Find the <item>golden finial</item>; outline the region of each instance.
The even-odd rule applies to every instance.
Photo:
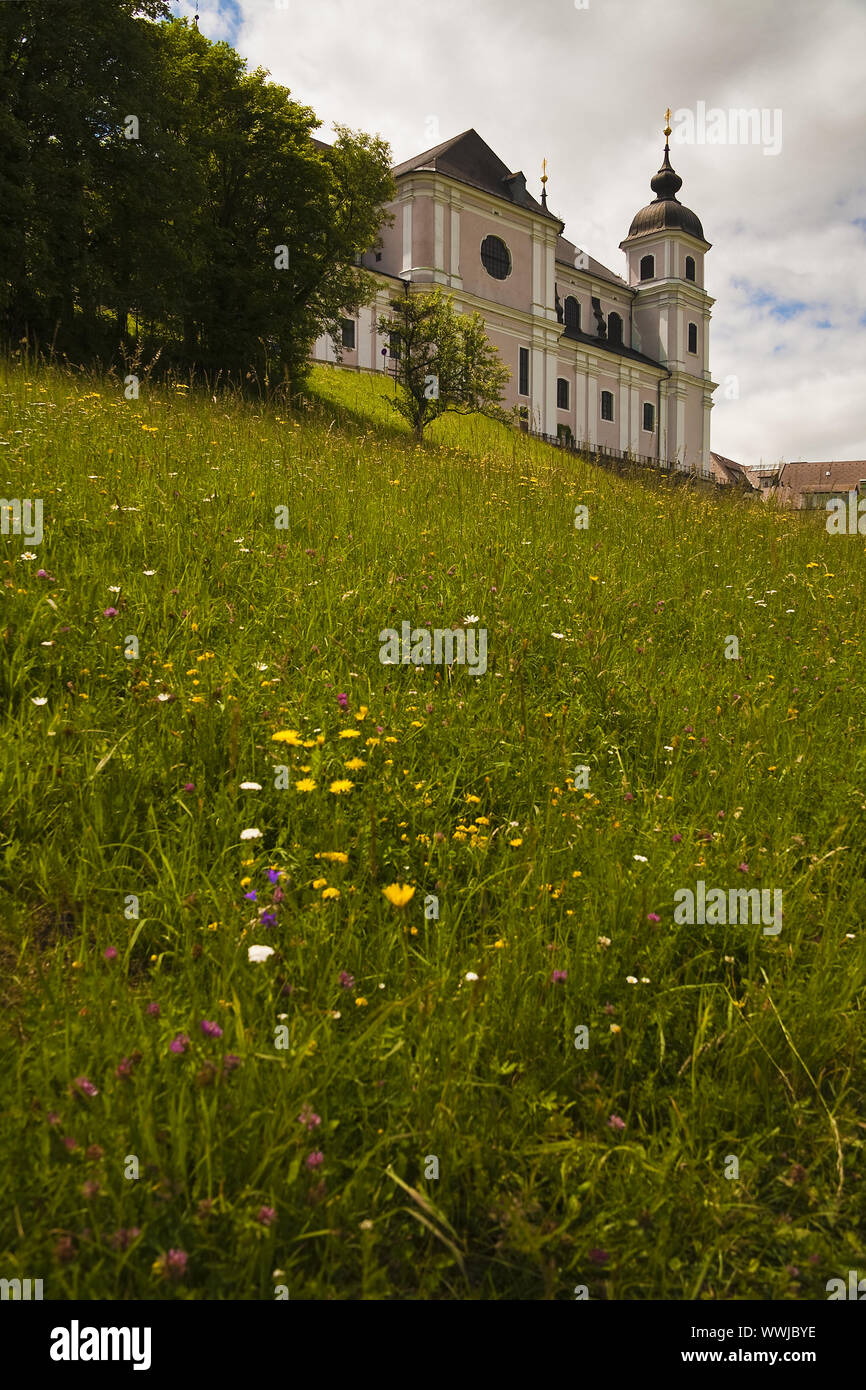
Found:
[[[666,138],[669,138],[671,133],[670,121],[671,117],[671,112],[670,108],[667,108],[666,113],[666,125],[664,131]]]
[[[546,172],[547,162],[545,157],[543,160],[543,169],[541,179],[543,186],[548,181],[548,177]]]

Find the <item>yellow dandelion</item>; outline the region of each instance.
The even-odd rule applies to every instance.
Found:
[[[522,837],[517,837],[509,841],[509,845],[515,848],[520,847],[523,843]]]
[[[292,730],[283,730],[276,733],[272,736],[272,741],[283,742],[295,747],[304,746],[298,735],[298,731]]]
[[[327,878],[316,878],[312,883],[312,888],[317,890],[326,886],[327,886]]]
[[[317,784],[313,778],[304,778],[296,781],[295,785],[296,789],[301,792],[310,792],[316,789]]]
[[[483,826],[488,826],[490,822],[489,818],[484,816],[480,816],[476,818],[475,824]]]
[[[368,713],[368,707],[364,705],[361,705],[355,715],[355,719],[359,722],[363,722]]]
[[[342,739],[346,739],[357,738],[361,736],[361,731],[356,729],[347,729],[339,731],[339,737]]]
[[[338,779],[331,782],[329,789],[331,793],[336,795],[344,793],[349,793],[355,784],[350,780],[346,779]]]
[[[374,747],[379,745],[380,741],[379,737],[368,737],[365,742],[367,747]]]
[[[470,804],[480,804],[481,798],[473,794],[466,793],[465,798],[466,802]]]
[[[249,876],[244,876],[240,881],[240,886],[245,887],[249,885],[252,881]]]
[[[314,857],[318,859],[323,859],[334,863],[345,864],[349,863],[349,857],[345,852],[337,851],[330,851],[326,852],[317,852]]]
[[[335,887],[327,887],[322,893],[322,900],[329,900],[339,898],[341,894],[339,889]]]
[[[355,1007],[366,1007],[368,1004],[368,1000],[362,996],[358,996],[355,1000]]]
[[[363,769],[366,765],[365,760],[355,757],[346,762],[345,765],[346,769],[350,771],[357,771]]]
[[[387,900],[395,907],[405,907],[414,895],[416,890],[414,886],[404,885],[398,883],[394,883],[383,889],[383,893]]]

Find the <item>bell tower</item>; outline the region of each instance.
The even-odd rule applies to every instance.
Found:
[[[629,284],[637,291],[634,303],[634,347],[668,367],[670,377],[662,382],[659,415],[661,457],[681,470],[708,474],[713,383],[709,369],[709,325],[713,300],[704,290],[704,259],[711,245],[705,238],[699,217],[676,198],[683,181],[671,166],[669,147],[671,109],[667,109],[663,163],[649,184],[656,198],[634,216],[627,236],[620,246],[627,258]]]

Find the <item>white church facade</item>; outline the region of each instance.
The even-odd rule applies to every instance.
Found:
[[[710,414],[715,386],[709,371],[709,323],[713,301],[704,290],[704,258],[710,247],[697,216],[676,199],[683,182],[671,167],[667,139],[662,166],[650,183],[656,198],[637,213],[621,246],[628,263],[625,280],[564,238],[564,223],[528,191],[523,173],[512,173],[473,129],[394,168],[398,194],[390,208],[395,222],[382,228],[380,245],[360,261],[377,279],[376,299],[343,325],[342,361],[345,366],[394,372],[387,339],[377,332],[378,319],[403,281],[424,288],[441,285],[460,312],[478,312],[511,375],[502,404],[516,407],[531,432],[568,440],[588,450],[633,456],[709,478],[710,474]],[[329,337],[315,343],[313,360],[334,362],[339,356]]]

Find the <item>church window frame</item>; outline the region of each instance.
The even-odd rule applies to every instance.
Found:
[[[689,322],[687,330],[687,350],[689,354],[698,355],[698,329],[697,324],[693,322]]]
[[[511,273],[513,264],[511,254],[508,247],[503,239],[497,235],[490,233],[482,240],[480,248],[480,256],[483,267],[488,275],[495,280],[502,281],[506,280]]]
[[[581,331],[581,312],[580,303],[574,295],[568,295],[565,300],[564,305],[564,321],[566,329],[571,328],[577,331]]]
[[[601,418],[603,421],[614,422],[614,392],[607,390],[602,390],[600,397],[600,408]]]
[[[655,279],[655,255],[650,253],[643,256],[640,261],[639,274],[641,281]]]
[[[557,377],[557,409],[562,410],[569,410],[570,406],[570,384],[567,378]]]
[[[696,282],[696,263],[694,257],[687,255],[685,259],[685,279],[691,282]]]

